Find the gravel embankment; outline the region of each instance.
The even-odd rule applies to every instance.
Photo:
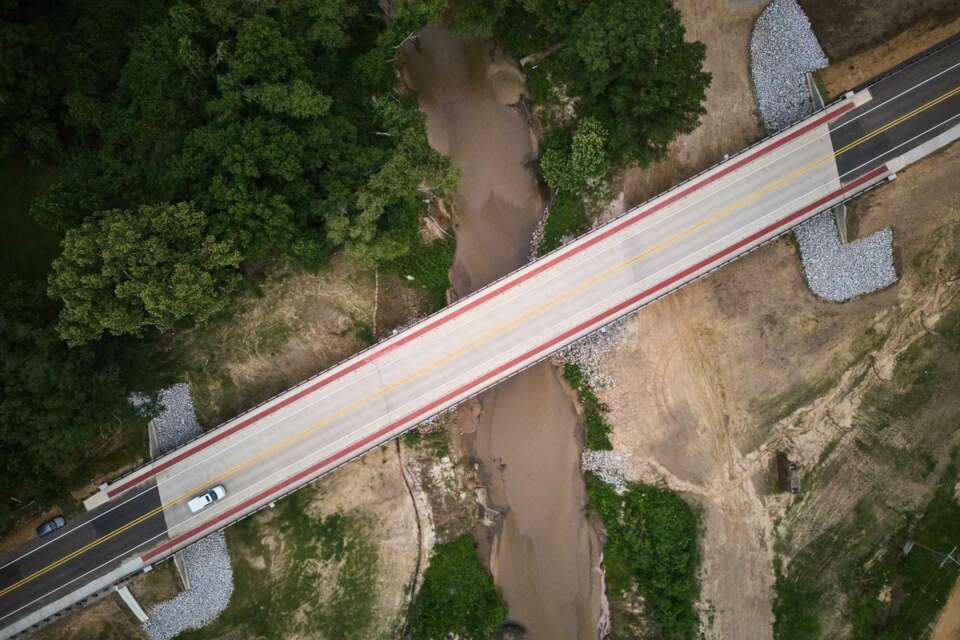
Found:
[[[234,588],[232,567],[226,545],[224,532],[220,532],[195,543],[184,550],[184,557],[192,588],[182,592],[172,599],[154,606],[148,611],[149,619],[143,626],[151,640],[170,640],[186,630],[198,629],[213,621],[228,605]]]
[[[151,640],[168,640],[187,630],[201,628],[216,618],[227,606],[233,591],[233,574],[224,534],[221,532],[196,542],[183,550],[184,564],[190,580],[191,589],[182,592],[172,599],[154,606],[148,611],[149,619],[143,626]],[[153,420],[159,447],[158,455],[174,449],[202,433],[192,402],[189,385],[180,383],[163,390],[157,396],[162,410]]]
[[[811,28],[809,20],[796,0],[773,0],[757,19],[751,39],[751,72],[761,117],[767,131],[771,133],[781,130],[808,115],[812,109],[812,102],[807,89],[805,73],[827,66],[828,61]]]
[[[833,211],[827,211],[816,216],[797,228],[795,234],[799,244],[803,266],[810,289],[817,295],[827,300],[838,302],[883,289],[895,283],[897,279],[893,254],[893,237],[891,228],[883,229],[867,237],[845,244],[840,242],[834,222]]]
[[[593,472],[604,482],[613,486],[617,494],[622,494],[626,491],[627,485],[626,460],[623,454],[613,451],[583,450],[581,461],[583,472]]]
[[[202,430],[197,420],[192,401],[189,385],[183,383],[179,383],[161,391],[158,396],[158,402],[162,408],[161,413],[153,420],[159,447],[158,456],[166,453],[178,447],[201,434]]]
[[[627,316],[603,327],[584,337],[561,350],[554,357],[563,362],[573,363],[579,365],[588,383],[595,389],[609,388],[614,382],[613,378],[606,372],[606,357],[608,353],[622,343],[625,331]]]
[[[813,104],[805,78],[806,72],[822,68],[828,63],[806,16],[795,0],[774,0],[757,19],[751,41],[751,72],[762,120],[768,133],[776,133],[813,112]],[[897,279],[893,259],[892,231],[888,228],[862,239],[846,244],[841,243],[834,221],[834,211],[826,211],[797,227],[794,232],[799,244],[802,262],[810,290],[824,299],[837,302],[846,300],[891,286]]]

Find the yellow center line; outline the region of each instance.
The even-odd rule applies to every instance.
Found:
[[[49,572],[96,546],[113,538],[188,498],[205,487],[227,478],[260,461],[307,438],[326,426],[461,355],[578,294],[595,284],[670,246],[712,223],[727,217],[733,212],[755,202],[802,175],[959,93],[960,86],[918,107],[837,150],[813,161],[717,210],[698,222],[646,248],[636,255],[601,272],[517,317],[496,327],[439,358],[421,367],[370,395],[352,402],[331,415],[288,437],[171,499],[128,523],[57,560],[1,590],[0,597]]]
[[[863,136],[859,139],[850,143],[834,153],[834,156],[838,156],[850,149],[877,136],[907,120],[923,112],[960,93],[960,86],[959,86],[891,121]]]

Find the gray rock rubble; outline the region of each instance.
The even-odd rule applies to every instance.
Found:
[[[199,629],[213,621],[228,606],[234,587],[232,569],[223,531],[190,545],[184,551],[184,559],[190,579],[191,589],[182,592],[170,600],[151,607],[148,612],[149,618],[143,626],[150,640],[170,640],[186,630]]]
[[[799,244],[802,262],[809,287],[818,296],[830,301],[838,302],[883,289],[895,283],[897,279],[893,254],[893,237],[891,228],[883,229],[867,237],[845,244],[841,243],[834,222],[833,211],[827,211],[817,215],[801,225],[794,232]]]
[[[814,108],[805,77],[806,72],[825,67],[828,62],[813,32],[809,21],[796,0],[773,0],[757,19],[751,41],[751,72],[761,117],[768,133],[775,133],[811,114]],[[892,231],[888,228],[862,239],[846,244],[841,243],[834,221],[834,211],[826,211],[815,216],[795,229],[803,266],[810,289],[817,295],[827,300],[839,302],[888,287],[897,280],[893,257]]]
[[[197,542],[184,549],[184,564],[192,587],[169,600],[151,607],[148,613],[149,619],[142,625],[151,640],[168,640],[187,630],[201,628],[215,619],[227,606],[233,591],[233,575],[224,534],[220,532]],[[163,390],[157,395],[161,411],[153,420],[160,453],[167,453],[202,433],[192,402],[189,385],[181,383]]]
[[[813,32],[809,20],[796,0],[773,0],[757,19],[751,39],[751,72],[761,117],[767,131],[771,133],[781,130],[803,118],[812,110],[812,102],[806,86],[806,72],[827,67],[828,61]]]
[[[159,447],[158,455],[164,454],[202,434],[202,429],[197,420],[192,401],[189,385],[182,382],[160,391],[158,395],[158,402],[161,407],[161,412],[153,419]]]
[[[581,464],[584,472],[590,471],[597,475],[601,480],[613,487],[618,494],[623,494],[627,487],[627,467],[626,460],[623,454],[614,451],[584,450],[582,454]]]

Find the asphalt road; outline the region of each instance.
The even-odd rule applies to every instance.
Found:
[[[66,526],[55,534],[36,539],[0,560],[0,618],[27,608],[31,610],[55,599],[71,588],[75,579],[90,580],[119,565],[120,561],[131,553],[166,539],[166,524],[162,513],[160,495],[152,479],[126,500],[110,503],[70,520]]]
[[[837,160],[838,170],[844,181],[852,180],[881,163],[922,144],[948,128],[960,124],[960,38],[949,46],[926,58],[871,86],[872,101],[852,111],[830,126],[834,148],[838,150],[872,132],[877,132],[872,137],[839,156]],[[918,109],[924,110],[893,126],[889,124]]]
[[[951,65],[960,62],[960,48],[951,47],[923,66],[916,65],[774,137],[770,138],[476,293],[208,433],[201,438],[112,484],[106,491],[109,503],[74,524],[41,550],[30,553],[0,574],[0,628],[130,556],[151,563],[269,503],[426,419],[453,406],[542,359],[563,346],[717,268],[836,203],[885,180],[891,173],[883,162],[950,125],[960,109],[952,91],[960,82]],[[187,511],[186,500],[214,484],[225,484],[228,497],[195,515]],[[112,537],[100,537],[139,517],[147,519]]]

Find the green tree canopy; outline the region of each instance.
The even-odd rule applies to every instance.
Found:
[[[445,640],[449,638],[461,638],[467,640],[487,640],[493,631],[506,618],[507,610],[494,585],[491,577],[482,564],[470,536],[465,535],[452,542],[435,546],[420,590],[413,605],[410,628],[413,637],[419,640]]]
[[[67,232],[61,256],[54,261],[49,283],[49,294],[64,303],[57,329],[69,344],[76,345],[100,338],[105,332],[114,335],[141,333],[148,326],[166,330],[183,321],[205,320],[228,306],[230,291],[239,278],[236,270],[241,257],[229,241],[216,240],[209,232],[205,215],[188,202],[141,207],[135,211],[112,210]]]
[[[134,20],[122,40],[129,45],[109,52],[109,74],[80,93],[53,77],[56,126],[67,143],[56,184],[32,207],[35,216],[50,227],[70,234],[52,291],[64,301],[62,329],[73,343],[107,333],[165,329],[184,319],[201,320],[224,306],[230,280],[222,275],[241,261],[257,264],[284,258],[317,268],[332,251],[344,249],[353,257],[369,264],[392,260],[412,249],[404,218],[421,214],[420,189],[438,191],[450,187],[452,173],[447,162],[427,145],[423,118],[412,97],[395,94],[394,47],[425,21],[440,16],[444,2],[393,2],[386,17],[375,0],[292,0],[251,3],[243,0],[174,1],[147,20]],[[93,254],[111,249],[93,236],[119,224],[135,235],[149,234],[158,245],[183,248],[183,256],[209,256],[135,281],[146,288],[118,287],[114,275],[91,276],[86,267],[110,268]],[[185,236],[136,218],[153,211],[142,206],[160,202],[191,202],[205,217],[203,232]],[[62,11],[49,10],[46,22],[78,23],[79,5],[68,4]],[[230,269],[210,257],[210,247],[229,247]],[[70,48],[60,41],[53,50]],[[38,137],[48,130],[36,126]],[[196,285],[188,291],[186,277]]]
[[[569,148],[559,148],[553,147],[546,149],[540,160],[541,170],[547,183],[556,190],[576,193],[592,178],[600,177],[606,172],[608,161],[605,148],[608,136],[604,127],[596,118],[586,117],[579,122],[573,135]]]
[[[68,348],[54,330],[57,306],[46,297],[43,285],[31,283],[11,275],[4,275],[0,281],[0,386],[0,456],[5,462],[0,468],[0,531],[5,526],[11,503],[5,498],[9,495],[22,502],[39,499],[41,505],[64,489],[63,484],[72,481],[71,476],[96,449],[96,444],[118,427],[136,427],[142,434],[142,423],[126,400],[133,378],[138,385],[148,383],[140,376],[125,376],[116,342],[106,341],[94,346]]]
[[[454,15],[457,26],[464,31],[502,38],[513,53],[521,56],[537,52],[545,53],[537,72],[546,75],[553,85],[572,100],[576,120],[593,117],[610,135],[606,146],[612,164],[647,163],[662,156],[673,137],[697,127],[710,77],[702,68],[706,48],[699,42],[686,42],[681,16],[670,0],[461,0]],[[550,159],[557,169],[557,155]]]

